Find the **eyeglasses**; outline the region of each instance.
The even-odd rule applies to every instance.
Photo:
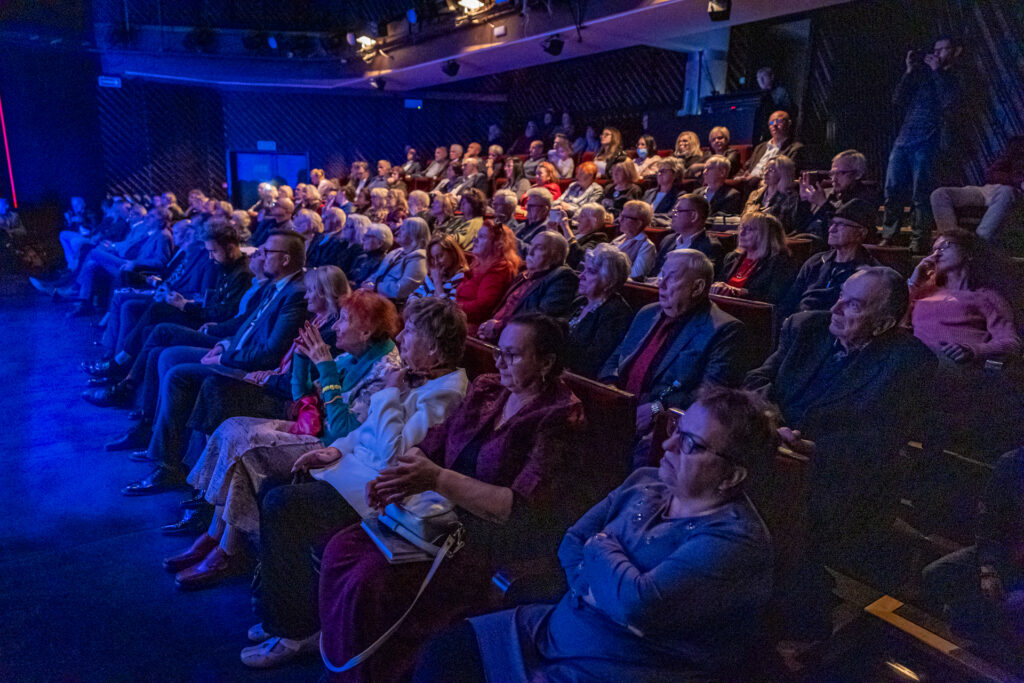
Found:
[[[522,354],[512,352],[508,352],[496,347],[492,352],[493,357],[496,364],[503,363],[508,366],[510,366],[518,362],[523,356]]]
[[[735,463],[734,459],[725,453],[714,450],[693,433],[682,430],[673,425],[670,432],[680,441],[681,451],[684,455],[691,455],[695,453],[709,453],[725,459],[731,463]],[[678,417],[676,421],[678,425]]]
[[[527,209],[535,208],[545,208],[548,206],[545,204],[533,204],[527,203],[526,206]]]
[[[769,124],[772,125],[781,125],[787,121],[788,121],[788,119],[776,118],[777,119],[773,119],[769,120]]]
[[[684,213],[696,213],[696,209],[674,209],[670,212],[670,216],[675,216]]]

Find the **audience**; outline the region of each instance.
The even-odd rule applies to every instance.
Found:
[[[877,208],[861,200],[854,199],[837,208],[831,220],[827,236],[829,251],[813,254],[801,267],[796,279],[780,306],[782,319],[797,311],[827,311],[838,300],[842,284],[858,269],[865,266],[875,266],[880,265],[863,246],[868,235],[874,231]]]
[[[559,177],[554,165],[546,161],[541,161],[537,166],[535,187],[545,190],[551,194],[553,200],[558,200],[561,194],[561,189],[558,180]]]
[[[517,275],[521,262],[515,237],[510,228],[499,223],[485,222],[475,237],[472,252],[474,258],[472,265],[456,288],[455,300],[466,315],[470,334],[476,334],[479,325],[490,318],[510,285]]]
[[[569,254],[567,258],[567,264],[576,271],[582,267],[585,255],[597,245],[609,242],[608,234],[604,230],[605,226],[606,212],[603,206],[595,202],[591,202],[581,206],[576,214],[577,220],[577,226],[575,232],[571,226],[569,219],[563,215],[558,224],[559,229],[569,244]]]
[[[460,517],[474,539],[440,568],[418,606],[403,623],[403,632],[422,634],[414,639],[394,638],[387,641],[376,655],[348,674],[356,679],[368,681],[400,680],[410,673],[423,637],[440,632],[468,612],[478,612],[487,605],[494,570],[553,550],[568,524],[574,485],[568,473],[578,469],[576,450],[566,448],[583,422],[582,406],[561,378],[562,326],[542,315],[515,317],[502,332],[495,355],[499,375],[482,375],[473,381],[465,399],[450,417],[427,432],[425,439],[399,457],[399,466],[384,469],[370,486],[367,495],[374,508],[431,490],[458,506]],[[363,529],[353,525],[335,535],[324,550],[320,580],[321,651],[330,669],[336,669],[379,637],[416,595],[424,573],[389,564]]]
[[[405,176],[412,177],[420,174],[423,167],[417,159],[417,150],[411,146],[407,146],[406,151],[406,161],[399,167]]]
[[[659,467],[642,467],[569,529],[557,553],[569,589],[556,604],[532,604],[467,620],[428,645],[419,662],[413,681],[485,681],[514,674],[516,680],[613,680],[656,681],[714,677],[740,669],[748,654],[756,649],[760,620],[772,591],[773,560],[769,535],[759,514],[745,494],[745,483],[775,449],[775,421],[772,409],[749,392],[708,387],[681,418],[665,444],[665,455]]]
[[[624,161],[628,158],[623,150],[621,133],[618,129],[611,127],[605,127],[602,131],[600,138],[600,145],[593,160],[598,170],[598,177],[606,177],[613,166]]]
[[[448,235],[461,242],[460,237],[465,220],[462,216],[455,215],[459,201],[453,194],[435,194],[432,201],[430,210],[434,218],[434,233]]]
[[[524,173],[527,178],[536,178],[539,165],[545,161],[544,148],[544,143],[540,140],[535,140],[530,143],[528,157],[523,164]]]
[[[651,271],[655,263],[657,250],[655,246],[647,236],[645,230],[650,227],[653,215],[650,205],[638,200],[634,200],[625,203],[619,218],[619,224],[622,234],[612,240],[611,244],[627,256],[631,264],[630,278],[636,280],[643,281]]]
[[[524,195],[523,200],[526,211],[526,218],[516,233],[519,244],[520,253],[525,254],[534,240],[540,233],[549,229],[549,219],[554,199],[546,188],[532,188]]]
[[[768,126],[771,137],[757,145],[753,150],[743,173],[736,175],[736,179],[748,182],[759,183],[763,177],[768,162],[777,155],[782,154],[789,158],[799,170],[806,154],[803,144],[796,140],[794,136],[791,117],[786,111],[780,110],[772,113],[769,119]]]
[[[811,213],[808,223],[800,228],[798,232],[811,234],[817,239],[823,242],[827,241],[827,232],[832,217],[839,206],[853,199],[859,199],[875,206],[879,205],[876,193],[864,183],[867,172],[867,161],[864,155],[852,149],[841,152],[833,157],[829,177],[830,188],[821,181],[812,182],[808,179],[801,179],[800,188],[801,198],[808,203]]]
[[[672,155],[682,167],[684,177],[697,177],[701,169],[700,165],[705,159],[698,136],[693,131],[684,131],[678,135]]]
[[[525,172],[525,165],[519,158],[508,157],[505,161],[505,183],[503,187],[515,193],[517,203],[532,186]]]
[[[653,136],[646,134],[640,137],[637,142],[636,147],[637,173],[642,178],[651,177],[655,175],[661,158],[658,154],[657,146]]]
[[[671,219],[669,215],[675,205],[680,192],[680,187],[682,179],[682,166],[671,158],[663,159],[659,157],[656,162],[654,175],[655,185],[644,193],[642,200],[651,206],[654,214],[653,224],[659,227],[667,227]]]
[[[569,332],[565,354],[567,369],[587,377],[596,378],[606,359],[621,342],[633,318],[633,311],[622,297],[620,291],[629,277],[630,263],[626,255],[607,244],[598,244],[585,253],[585,264],[579,278],[579,296],[574,303],[569,320]]]
[[[712,293],[721,295],[754,300],[777,305],[788,292],[800,266],[790,254],[782,224],[771,214],[753,211],[745,213],[741,220],[738,233],[738,248],[726,255],[721,272],[711,288]]]
[[[423,177],[433,180],[439,180],[444,173],[448,165],[449,149],[444,146],[439,146],[435,148],[434,159],[423,171]]]
[[[576,180],[570,184],[564,193],[558,197],[552,209],[571,219],[575,217],[576,213],[586,204],[601,201],[603,197],[603,188],[596,182],[597,168],[593,162],[583,162],[576,171]]]
[[[537,312],[556,318],[567,318],[578,287],[578,275],[564,263],[568,255],[568,243],[562,235],[551,231],[542,231],[531,243],[525,260],[526,270],[512,281],[498,305],[493,317],[482,323],[478,330],[478,336],[485,340],[497,340],[510,319],[519,315]]]
[[[636,315],[623,340],[607,359],[599,375],[601,379],[635,395],[638,401],[636,423],[640,444],[634,453],[634,464],[642,464],[649,456],[653,418],[667,408],[687,408],[692,402],[697,390],[704,382],[729,386],[738,384],[742,371],[737,362],[738,351],[743,341],[743,325],[708,299],[714,273],[713,264],[704,254],[692,249],[678,249],[668,256],[659,281],[657,302],[644,307]]]
[[[738,190],[725,184],[730,170],[729,162],[725,157],[717,156],[711,156],[704,164],[702,175],[704,185],[696,190],[695,194],[704,198],[709,204],[709,215],[713,217],[720,216],[734,216],[740,214],[742,210],[742,196]]]
[[[554,148],[555,154],[551,162],[555,167],[559,178],[565,179],[574,177],[575,165],[573,158],[573,153],[569,142],[564,138],[558,138]]]
[[[450,234],[462,249],[467,249],[471,247],[473,240],[483,223],[487,207],[487,199],[483,191],[473,188],[462,194],[458,205],[463,221],[454,234]]]
[[[731,140],[731,134],[728,128],[721,126],[714,126],[709,133],[709,142],[710,154],[725,157],[730,163],[730,169],[729,178],[734,176],[740,171],[740,155],[738,151],[730,146]]]
[[[516,217],[516,211],[519,201],[519,199],[514,191],[507,189],[499,189],[494,194],[492,201],[493,221],[498,224],[503,225],[510,228],[515,233],[522,226]]]

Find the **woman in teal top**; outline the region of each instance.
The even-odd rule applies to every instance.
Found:
[[[211,435],[201,457],[189,475],[188,482],[197,489],[204,490],[206,500],[217,507],[211,534],[216,533],[229,555],[244,549],[244,537],[259,532],[258,494],[267,480],[290,479],[291,466],[299,456],[347,434],[365,420],[371,395],[383,388],[385,376],[402,365],[394,340],[400,328],[400,319],[395,306],[386,298],[373,292],[357,291],[343,300],[333,330],[336,334],[335,346],[343,352],[335,360],[316,327],[308,325],[300,331],[293,360],[292,395],[296,400],[320,390],[323,399],[322,432],[316,435],[291,433],[296,424],[292,421],[237,417],[226,420]],[[319,377],[315,382],[311,377],[314,365]]]

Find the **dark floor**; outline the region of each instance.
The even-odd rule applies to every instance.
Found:
[[[96,358],[100,351],[91,343],[98,335],[88,319],[65,319],[66,305],[55,305],[17,280],[0,277],[0,379],[0,498],[8,505],[0,530],[0,681],[70,680],[95,681],[230,681],[234,680],[317,681],[322,668],[315,657],[282,670],[263,672],[249,670],[238,661],[247,628],[257,621],[250,610],[248,581],[191,594],[178,591],[160,559],[187,546],[191,539],[162,537],[157,528],[177,517],[178,493],[131,499],[121,496],[120,486],[147,473],[147,466],[130,462],[123,453],[105,453],[101,445],[130,425],[125,411],[95,408],[78,398],[87,378],[78,368],[80,360]]]

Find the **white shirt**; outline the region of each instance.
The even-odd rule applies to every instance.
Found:
[[[635,257],[632,261],[630,278],[641,280],[647,275],[653,266],[656,259],[657,250],[654,244],[649,240],[643,231],[632,238],[627,238],[626,234],[621,234],[610,243],[628,256],[635,248]]]

